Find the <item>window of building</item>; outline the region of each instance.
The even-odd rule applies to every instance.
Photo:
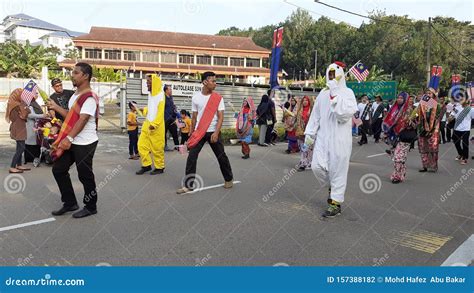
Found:
[[[269,58],[263,58],[262,60],[262,64],[263,68],[270,68],[270,65]]]
[[[107,49],[105,50],[104,51],[104,59],[111,60],[121,60],[121,51],[119,50]]]
[[[102,50],[100,49],[85,49],[85,58],[88,59],[101,59],[102,57]]]
[[[161,62],[164,63],[177,63],[177,55],[176,53],[166,52],[162,52],[161,55]]]
[[[246,61],[246,67],[260,67],[260,59],[251,58],[247,58]]]
[[[197,56],[197,64],[211,65],[211,56]]]
[[[244,58],[235,58],[231,57],[230,60],[230,66],[240,67],[244,67]]]
[[[213,64],[219,66],[228,66],[228,58],[226,57],[218,57],[214,56],[213,58],[214,60]]]
[[[158,63],[159,61],[159,52],[153,51],[149,52],[143,52],[142,54],[143,58],[143,62],[151,62]]]
[[[194,64],[194,55],[190,55],[180,54],[179,57],[179,63],[182,64]]]
[[[139,61],[140,59],[140,55],[138,51],[124,51],[124,60],[131,61]]]

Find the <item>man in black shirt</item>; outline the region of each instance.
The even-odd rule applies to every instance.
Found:
[[[51,84],[55,92],[50,96],[51,101],[52,100],[62,108],[68,110],[68,106],[69,100],[74,93],[74,91],[70,90],[64,90],[62,85],[62,81],[58,78],[54,78],[51,82]],[[57,118],[63,121],[65,117],[61,117],[63,116],[57,112],[55,114]]]

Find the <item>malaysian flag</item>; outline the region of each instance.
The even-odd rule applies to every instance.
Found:
[[[424,95],[421,100],[420,103],[422,105],[428,110],[436,107],[438,104],[436,100],[426,95]]]
[[[24,101],[28,107],[33,99],[33,98],[37,97],[38,91],[38,87],[36,83],[32,80],[30,80],[27,84],[23,90],[21,94],[21,100]]]
[[[363,64],[359,62],[352,67],[351,68],[349,71],[358,81],[360,84],[360,82],[365,80],[369,74],[369,72],[366,66]]]

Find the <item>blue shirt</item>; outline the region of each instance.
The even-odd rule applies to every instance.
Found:
[[[166,98],[164,114],[165,121],[172,120],[176,119],[176,112],[175,106],[173,100],[173,98],[171,97],[166,96]]]

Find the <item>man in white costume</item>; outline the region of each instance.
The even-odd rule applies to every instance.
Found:
[[[329,66],[326,72],[326,77],[327,87],[321,91],[317,98],[308,123],[305,130],[305,144],[310,146],[314,143],[314,149],[312,162],[311,166],[314,173],[323,186],[329,185],[328,209],[324,212],[323,217],[333,217],[341,213],[341,204],[344,200],[344,196],[346,188],[349,164],[352,148],[352,118],[357,109],[357,103],[353,91],[346,86],[345,75],[344,70],[345,64],[341,62],[335,62]]]

